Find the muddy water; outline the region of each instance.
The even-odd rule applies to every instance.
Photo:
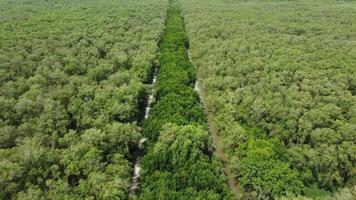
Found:
[[[139,154],[136,158],[134,168],[134,174],[133,176],[131,185],[130,190],[131,194],[136,194],[136,193],[138,189],[139,181],[140,177],[141,165],[141,157]],[[138,151],[141,151],[143,149],[143,145],[146,140],[146,138],[141,138],[143,139],[140,139],[138,147],[139,147]]]
[[[137,191],[139,186],[140,175],[141,167],[141,155],[144,145],[146,138],[141,138],[138,145],[138,149],[136,153],[135,152],[136,156],[134,168],[134,172],[131,185],[130,188],[130,193],[134,195]],[[149,115],[151,109],[151,105],[153,101],[154,96],[154,92],[152,88],[146,104],[145,111],[144,119],[147,119]],[[156,82],[157,78],[158,67],[156,66],[154,66],[153,71],[153,76],[151,84],[153,87]]]
[[[209,130],[211,134],[213,140],[213,144],[215,148],[214,154],[221,160],[223,167],[223,172],[226,177],[226,182],[231,191],[234,195],[236,199],[242,199],[242,192],[238,183],[235,178],[234,174],[233,174],[229,165],[228,159],[224,151],[222,140],[218,134],[218,131],[216,126],[214,122],[212,114],[209,112],[205,104],[204,99],[205,94],[204,92],[200,87],[200,85],[198,79],[197,79],[194,86],[194,90],[198,93],[201,101],[204,106],[204,111],[206,115],[208,123]],[[191,57],[188,51],[188,56],[191,63],[192,63]]]
[[[198,93],[201,100],[202,100],[200,94],[200,88],[198,80],[197,79],[194,86],[194,90]]]
[[[147,119],[149,115],[149,113],[151,109],[151,105],[153,100],[153,97],[154,95],[152,90],[151,92],[148,99],[145,110],[145,114],[144,118]],[[158,67],[156,65],[153,69],[153,77],[151,85],[153,85],[151,86],[155,85],[157,78]]]

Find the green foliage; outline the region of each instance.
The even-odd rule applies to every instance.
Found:
[[[233,199],[232,194],[228,192],[221,173],[221,165],[213,155],[210,139],[207,129],[205,116],[197,93],[193,90],[194,76],[193,69],[189,61],[186,48],[187,44],[187,40],[179,7],[177,6],[175,2],[171,2],[171,7],[169,10],[166,25],[166,31],[163,36],[160,48],[160,66],[157,80],[156,91],[156,101],[152,108],[149,118],[143,123],[143,135],[149,139],[150,146],[147,148],[147,152],[142,161],[142,184],[140,192],[139,199]]]
[[[238,164],[237,172],[239,170],[240,182],[247,192],[253,194],[254,191],[258,191],[258,196],[251,197],[256,199],[267,198],[274,196],[281,196],[287,194],[287,192],[291,192],[295,194],[300,194],[303,188],[303,184],[300,180],[297,171],[291,170],[289,164],[282,161],[281,160],[278,155],[282,153],[278,147],[278,143],[273,143],[267,140],[256,139],[248,141],[247,149],[243,149],[248,154]]]
[[[331,193],[342,187],[355,185],[355,148],[355,110],[356,104],[354,80],[356,76],[356,53],[355,36],[356,25],[353,21],[356,11],[356,3],[351,1],[240,1],[180,0],[186,22],[185,26],[190,40],[190,54],[199,78],[201,88],[206,92],[205,100],[209,109],[213,114],[233,166],[235,175],[241,182],[245,192],[245,198],[257,199],[262,198],[272,199],[289,192],[303,195],[308,192],[302,189],[314,186]]]
[[[220,170],[221,164],[215,158],[211,156],[211,144],[209,135],[207,131],[198,126],[191,125],[183,126],[179,126],[172,124],[166,124],[163,128],[158,140],[148,152],[142,161],[143,175],[143,184],[140,199],[233,199],[232,195],[228,193]]]
[[[172,92],[162,97],[153,107],[150,118],[144,122],[144,133],[148,138],[153,139],[157,139],[161,128],[164,124],[168,122],[175,123],[179,125],[194,124],[204,124],[205,120],[204,115],[201,104],[199,102],[199,98],[192,88],[185,87],[187,93],[179,92],[182,94],[176,94]]]
[[[0,0],[0,178],[0,199],[128,199],[133,165],[128,161],[133,158],[132,151],[137,145],[141,136],[140,130],[137,125],[141,117],[140,111],[147,88],[144,84],[150,75],[150,69],[157,56],[158,42],[163,31],[168,2],[157,0],[129,1],[117,0],[83,1],[79,0],[49,1],[27,0]]]
[[[166,122],[174,123],[178,125],[197,124],[204,124],[205,119],[202,107],[199,101],[199,96],[193,89],[194,79],[195,81],[193,70],[188,58],[186,48],[187,38],[184,31],[183,23],[183,19],[181,18],[179,9],[176,6],[170,9],[166,25],[166,30],[160,44],[160,54],[159,58],[160,66],[157,79],[156,94],[156,102],[153,106],[149,119],[144,122],[144,135],[152,140],[156,140],[160,133],[161,128]]]

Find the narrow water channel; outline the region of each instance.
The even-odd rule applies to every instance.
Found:
[[[142,152],[146,138],[141,138],[139,142],[137,152],[135,152],[135,159],[134,172],[131,185],[130,188],[130,193],[134,195],[137,191],[139,186],[139,181],[140,177]],[[154,90],[153,88],[156,82],[157,78],[158,68],[157,66],[153,66],[152,72],[153,74],[151,85],[151,90],[146,104],[145,111],[144,119],[147,119],[150,113],[151,107],[152,101],[153,103],[154,94]]]
[[[228,159],[224,151],[223,144],[219,135],[211,114],[207,108],[204,101],[204,96],[205,96],[204,92],[200,87],[200,85],[198,79],[197,79],[194,86],[194,90],[198,93],[200,100],[204,107],[204,111],[207,118],[209,130],[210,131],[215,149],[214,154],[221,160],[223,168],[223,172],[226,177],[226,183],[237,200],[242,198],[242,193],[239,185],[236,181],[234,176],[229,165]],[[192,63],[191,57],[188,49],[188,56],[191,63]]]

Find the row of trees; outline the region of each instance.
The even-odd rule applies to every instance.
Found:
[[[355,35],[356,25],[352,21],[356,13],[354,2],[341,3],[334,1],[285,1],[249,2],[182,0],[187,32],[190,38],[191,54],[204,90],[207,94],[206,100],[210,110],[215,114],[215,120],[225,144],[235,174],[245,191],[245,199],[272,199],[292,193],[318,199],[327,199],[340,188],[344,187],[345,197],[350,197],[350,190],[356,196],[355,186],[356,182],[356,145],[355,141],[356,123],[356,99],[355,95],[356,61]]]
[[[233,199],[233,196],[227,190],[221,171],[221,164],[213,155],[213,150],[211,147],[211,139],[208,133],[203,109],[200,103],[198,94],[194,91],[193,86],[195,80],[192,66],[188,58],[186,48],[188,44],[179,7],[173,1],[167,15],[166,30],[160,46],[160,65],[156,88],[156,101],[152,107],[152,111],[148,119],[144,122],[143,129],[143,133],[145,137],[149,138],[149,145],[147,149],[147,154],[143,157],[142,164],[142,180],[139,199]]]
[[[0,195],[0,199],[127,199],[133,171],[132,160],[132,150],[136,148],[141,137],[141,131],[137,124],[141,117],[141,105],[146,93],[145,82],[149,79],[152,63],[155,62],[159,39],[163,31],[168,2],[157,0],[129,1],[114,0],[86,1],[50,1],[28,1],[18,0],[15,5],[21,3],[25,6],[12,7],[12,1],[1,1],[0,8],[9,7],[19,13],[19,17],[8,17],[0,21]],[[22,9],[34,11],[29,13],[22,13]]]

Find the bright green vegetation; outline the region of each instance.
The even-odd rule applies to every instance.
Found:
[[[188,40],[186,36],[181,15],[180,10],[175,3],[171,3],[171,7],[168,13],[166,25],[166,30],[160,46],[159,69],[156,90],[156,101],[152,108],[150,116],[145,122],[143,128],[145,137],[149,138],[149,145],[147,152],[142,161],[142,178],[141,189],[139,199],[233,199],[232,195],[228,192],[221,171],[221,164],[213,155],[213,150],[211,147],[211,139],[207,129],[205,116],[197,94],[193,89],[195,79],[192,66],[189,61],[186,48],[188,45]]]
[[[233,170],[243,189],[245,199],[273,199],[286,195],[303,195],[310,198],[319,199],[339,198],[354,199],[356,195],[356,54],[356,2],[346,1],[245,1],[181,0],[193,62],[203,89],[207,95],[206,100],[209,110],[215,114],[215,119]]]
[[[137,1],[115,0],[86,1],[76,0],[66,1],[0,0],[0,182],[0,199],[127,199],[132,175],[132,151],[142,136],[137,124],[142,116],[141,108],[146,92],[145,82],[149,80],[152,63],[155,62],[158,43],[163,32],[168,2],[160,0],[141,0]]]

